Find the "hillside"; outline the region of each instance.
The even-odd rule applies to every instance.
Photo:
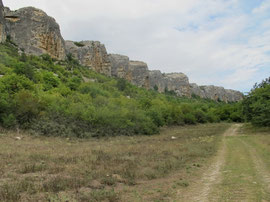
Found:
[[[31,130],[32,132],[48,136],[54,135],[83,137],[120,135],[149,134],[158,133],[159,127],[167,125],[177,125],[225,121],[241,121],[239,104],[226,104],[198,98],[183,98],[175,96],[174,92],[169,92],[162,94],[156,91],[137,87],[122,79],[118,79],[106,76],[95,72],[86,67],[79,65],[77,60],[69,57],[64,61],[58,61],[53,59],[48,55],[35,56],[22,53],[19,54],[16,47],[11,43],[0,44],[0,94],[1,98],[0,103],[0,123],[5,127],[17,127]]]
[[[155,89],[161,92],[172,91],[178,96],[183,96],[188,97],[197,96],[203,98],[226,102],[236,102],[243,99],[243,94],[237,91],[225,89],[222,87],[212,86],[201,86],[189,83],[189,79],[184,73],[174,73],[166,74],[159,71],[149,71],[148,66],[145,62],[139,61],[131,61],[129,57],[117,54],[108,54],[105,46],[97,41],[83,41],[79,42],[67,41],[63,39],[60,28],[56,21],[42,10],[31,7],[22,8],[12,12],[9,8],[3,6],[2,1],[0,1],[0,27],[1,25],[0,41],[10,40],[19,47],[20,50],[27,54],[32,54],[37,55],[48,54],[53,58],[59,60],[65,60],[68,55],[71,55],[78,60],[79,64],[89,68],[97,72],[105,75],[124,79],[139,87],[143,87],[147,89]]]

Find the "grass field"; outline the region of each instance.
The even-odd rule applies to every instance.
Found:
[[[225,161],[220,171],[220,175],[221,181],[214,186],[214,188],[208,197],[209,201],[251,201],[249,202],[258,201],[270,201],[270,138],[270,129],[259,129],[253,128],[247,124],[240,127],[234,134],[224,137],[226,152],[224,156],[225,157]]]
[[[83,140],[77,139],[48,138],[2,131],[0,135],[0,201],[161,201],[168,200],[174,197],[178,189],[184,189],[190,185],[190,176],[196,176],[208,163],[218,149],[224,132],[231,124],[221,123],[180,127],[164,128],[160,134],[152,136],[122,137]],[[250,145],[258,143],[250,141]],[[23,137],[17,141],[16,137]],[[262,137],[263,143],[267,146]]]

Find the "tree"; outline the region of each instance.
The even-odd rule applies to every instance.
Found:
[[[262,126],[270,126],[270,77],[264,80],[259,84],[256,83],[253,88],[246,97],[243,102],[243,113],[245,114],[246,120],[251,122],[253,125]]]

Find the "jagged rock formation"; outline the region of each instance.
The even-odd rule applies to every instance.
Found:
[[[39,55],[44,54],[48,54],[53,58],[60,60],[64,60],[69,53],[78,60],[80,64],[88,67],[99,73],[102,73],[108,76],[112,76],[126,79],[135,85],[149,89],[156,89],[160,92],[173,91],[179,96],[191,97],[192,95],[196,95],[200,97],[218,101],[231,102],[235,102],[243,99],[243,94],[237,91],[231,90],[227,90],[222,87],[210,86],[199,86],[196,84],[190,84],[187,76],[182,73],[163,74],[159,71],[149,71],[146,63],[138,61],[132,61],[126,56],[115,54],[108,54],[104,45],[96,41],[85,41],[79,42],[65,41],[61,35],[59,26],[54,19],[41,10],[32,7],[22,8],[16,11],[12,11],[8,8],[4,8],[2,0],[0,0],[0,42],[4,42],[7,38],[17,44],[20,49],[24,50],[25,53]]]
[[[10,39],[22,49],[26,52],[25,53],[38,55],[45,54],[49,54],[53,58],[61,60],[65,59],[66,55],[65,50],[65,44],[63,39],[61,35],[59,26],[54,19],[41,10],[31,7],[25,7],[27,8],[22,8],[16,11],[12,11],[8,8],[5,8],[5,12],[6,26],[7,36],[10,36]]]
[[[0,42],[1,42],[5,41],[6,37],[5,24],[4,11],[4,7],[2,1],[3,0],[0,0]]]
[[[121,55],[117,54],[110,54],[109,57],[112,69],[111,68],[112,75],[119,78],[123,78],[129,81],[133,84],[137,86],[142,87],[149,89],[150,88],[149,77],[149,72],[147,64],[143,62],[139,61],[130,61],[128,57],[126,56]]]
[[[97,41],[84,41],[80,42],[66,41],[66,47],[67,53],[69,53],[73,55],[80,63],[80,64],[88,67],[94,70],[99,73],[102,73],[106,75],[111,76],[111,66],[108,55],[106,49],[104,45]]]
[[[155,71],[150,71],[150,85],[151,89],[153,89],[158,88],[156,89],[160,92],[170,91],[174,91],[178,96],[182,96],[191,97],[189,81],[188,77],[185,74],[181,73],[177,73],[163,74],[158,70],[153,70]]]
[[[209,99],[217,101],[231,102],[235,102],[239,101],[243,99],[243,94],[238,91],[231,90],[227,89],[225,89],[222,87],[212,86],[214,85],[206,86],[198,86],[197,84],[191,83],[193,84],[190,84],[191,93],[194,95],[196,95],[202,98]]]

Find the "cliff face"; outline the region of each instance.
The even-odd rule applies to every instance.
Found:
[[[192,83],[194,84],[190,84],[191,94],[197,95],[198,96],[202,98],[209,99],[217,101],[231,102],[235,102],[239,101],[243,99],[243,95],[241,92],[232,90],[225,89],[222,87],[212,86],[214,85],[206,86],[197,86],[199,85]]]
[[[102,73],[106,75],[111,76],[111,66],[107,52],[105,46],[99,42],[95,41],[84,41],[80,42],[66,41],[66,47],[67,53],[69,53],[79,61],[81,65],[87,66],[88,67],[94,70],[99,73]]]
[[[19,46],[19,48],[24,49],[25,53],[38,55],[45,54],[49,54],[53,58],[61,60],[64,60],[66,56],[65,48],[65,44],[63,39],[61,35],[59,26],[54,19],[41,10],[31,7],[23,8],[16,11],[12,11],[5,7],[5,12],[6,28],[7,34],[13,42]]]
[[[111,65],[111,75],[115,77],[122,78],[126,79],[127,78],[127,74],[129,70],[129,57],[117,54],[111,54],[110,53],[109,58]]]
[[[199,86],[196,84],[190,84],[187,75],[180,73],[162,74],[159,70],[149,71],[146,63],[139,61],[132,61],[126,56],[115,54],[108,54],[104,45],[97,41],[85,41],[79,42],[65,41],[61,35],[59,26],[54,19],[41,10],[32,7],[22,8],[16,11],[12,11],[8,8],[4,8],[2,0],[0,0],[0,42],[4,42],[7,38],[17,44],[20,49],[24,50],[25,53],[39,55],[44,54],[48,54],[53,58],[60,60],[64,60],[69,53],[80,62],[80,64],[90,68],[99,73],[125,79],[137,86],[149,89],[156,89],[160,92],[173,91],[179,96],[191,97],[193,94],[203,98],[227,102],[235,102],[243,99],[243,94],[237,91],[231,90],[227,90],[222,87],[210,86]]]
[[[120,78],[123,78],[129,81],[133,84],[137,86],[142,87],[149,89],[150,88],[149,77],[149,72],[147,64],[143,62],[139,61],[130,61],[128,57],[126,56],[121,55],[117,54],[110,54],[109,57],[112,69],[112,76]]]
[[[4,7],[2,1],[3,0],[0,0],[0,42],[1,42],[5,41],[6,37],[5,24],[4,11]]]
[[[166,90],[170,91],[174,91],[178,96],[182,96],[191,97],[189,81],[188,77],[185,74],[181,73],[177,73],[163,74],[158,70],[153,70],[155,71],[150,71],[150,85],[151,89],[153,89],[158,88],[156,89],[160,92],[165,92]]]

